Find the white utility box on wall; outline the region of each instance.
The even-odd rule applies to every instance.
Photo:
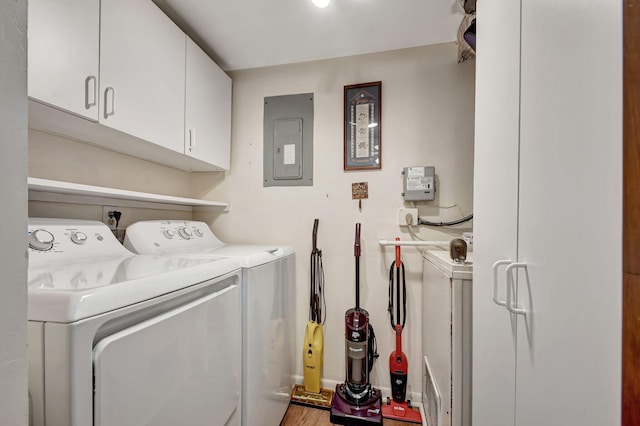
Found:
[[[435,167],[431,166],[421,166],[419,167],[405,167],[402,172],[403,176],[403,191],[402,196],[405,201],[433,201],[435,198]]]

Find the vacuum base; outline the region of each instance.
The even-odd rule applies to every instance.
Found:
[[[296,384],[292,390],[290,399],[291,403],[328,410],[331,408],[332,399],[334,395],[334,391],[329,389],[321,388],[319,393],[306,391],[304,385]]]
[[[382,406],[382,414],[384,418],[407,422],[422,424],[422,420],[420,412],[413,408],[411,408],[408,402],[398,402],[388,399],[386,404]]]
[[[331,423],[351,426],[382,425],[381,397],[381,393],[378,389],[372,388],[372,395],[370,399],[358,405],[351,403],[345,395],[344,384],[338,384],[335,393],[331,406],[331,410],[330,419]]]

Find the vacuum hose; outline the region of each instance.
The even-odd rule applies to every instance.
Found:
[[[368,367],[369,373],[372,371],[374,362],[379,356],[377,349],[377,344],[376,337],[373,328],[369,322],[368,329]]]

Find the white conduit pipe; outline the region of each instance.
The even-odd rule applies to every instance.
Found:
[[[379,242],[380,246],[421,246],[419,247],[427,246],[448,247],[450,243],[449,241],[404,241],[388,240],[380,239]]]

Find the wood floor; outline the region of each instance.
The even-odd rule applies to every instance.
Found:
[[[330,421],[330,412],[331,411],[300,406],[291,403],[280,426],[329,426],[333,424]],[[382,424],[385,426],[403,426],[416,425],[413,423],[401,422],[399,421],[384,419]]]

